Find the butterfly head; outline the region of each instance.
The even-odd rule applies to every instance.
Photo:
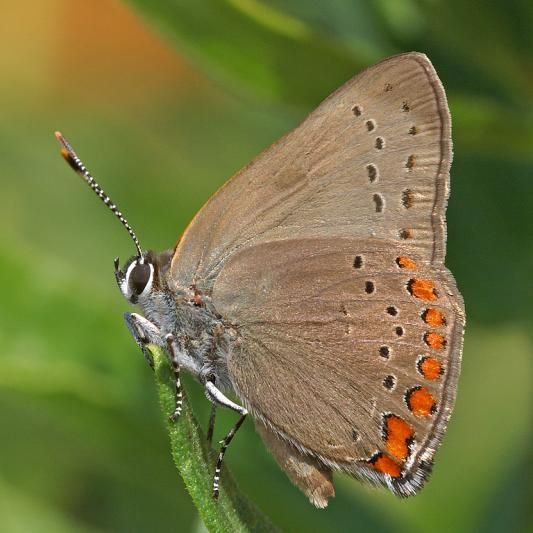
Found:
[[[61,154],[67,162],[75,171],[91,188],[103,202],[115,215],[127,230],[135,245],[137,254],[128,260],[123,269],[120,269],[118,257],[114,260],[115,275],[119,288],[126,299],[134,305],[145,297],[149,296],[157,284],[158,277],[157,273],[160,260],[151,252],[143,252],[138,239],[135,233],[122,213],[91,175],[70,144],[60,133],[56,131],[56,137],[62,145]]]

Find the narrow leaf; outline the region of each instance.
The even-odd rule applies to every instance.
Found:
[[[171,451],[176,466],[204,523],[209,531],[224,532],[269,532],[277,530],[270,522],[239,490],[229,470],[224,466],[222,473],[220,497],[217,502],[212,496],[212,486],[216,453],[209,449],[206,437],[194,415],[185,393],[181,418],[175,423],[169,420],[169,416],[175,409],[175,392],[173,376],[165,353],[160,348],[150,345],[150,350],[154,358],[155,376],[160,402],[166,421],[171,443]]]

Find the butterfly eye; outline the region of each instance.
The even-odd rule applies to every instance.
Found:
[[[144,264],[137,263],[130,273],[128,279],[128,285],[132,293],[138,296],[142,293],[149,281],[151,276],[151,269],[149,263],[142,263]]]

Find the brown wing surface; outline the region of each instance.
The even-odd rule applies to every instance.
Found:
[[[237,393],[254,414],[275,432],[310,454],[354,474],[388,483],[399,494],[409,494],[415,491],[424,479],[452,408],[459,371],[463,324],[462,304],[453,279],[446,269],[425,264],[422,257],[396,242],[379,239],[317,238],[278,241],[244,249],[233,256],[221,272],[213,287],[213,302],[220,313],[237,326],[243,343],[229,358],[228,367]]]
[[[343,237],[368,237],[373,235],[396,242],[406,241],[422,260],[437,264],[443,262],[445,233],[444,211],[448,190],[448,175],[451,157],[450,120],[444,91],[431,63],[424,54],[408,53],[387,59],[357,75],[329,97],[299,126],[265,151],[224,185],[206,204],[191,223],[178,246],[172,262],[170,279],[178,286],[201,285],[209,287],[231,256],[245,248],[272,241],[299,238],[332,236]]]

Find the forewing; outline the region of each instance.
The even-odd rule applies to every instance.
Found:
[[[375,235],[396,242],[407,242],[421,260],[440,265],[443,261],[445,233],[444,211],[448,188],[448,175],[451,156],[450,121],[444,90],[431,64],[424,54],[410,53],[389,58],[369,68],[349,81],[327,99],[298,127],[265,151],[221,188],[195,217],[178,245],[173,261],[170,280],[178,286],[210,286],[226,262],[239,250],[262,243],[298,237],[336,236],[365,237]]]
[[[229,356],[228,367],[236,392],[256,417],[297,447],[331,465],[356,475],[383,482],[398,494],[412,494],[420,487],[427,474],[453,405],[459,371],[464,317],[461,300],[452,277],[446,269],[427,265],[421,256],[400,243],[376,238],[317,238],[277,241],[243,249],[228,262],[213,286],[213,302],[217,310],[238,329],[240,346]]]

